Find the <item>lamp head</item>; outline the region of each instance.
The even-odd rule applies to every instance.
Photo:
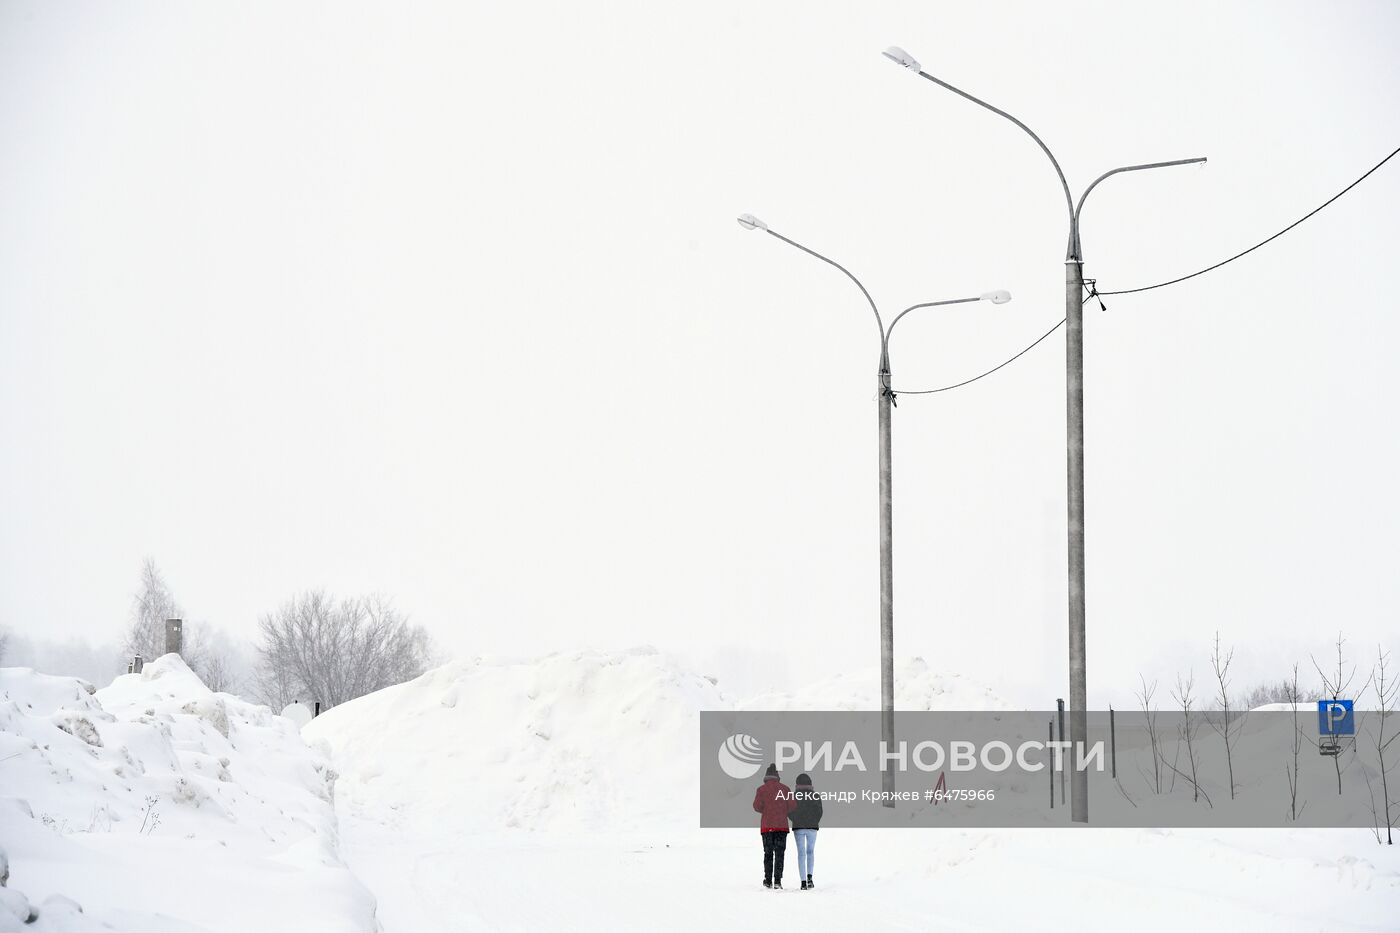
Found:
[[[914,57],[904,50],[896,46],[891,46],[881,54],[903,67],[917,73],[922,71],[921,65]]]
[[[746,229],[751,230],[757,229],[767,231],[768,225],[753,215],[748,213],[743,213],[737,218],[737,222]]]
[[[988,301],[994,304],[999,305],[1007,303],[1011,301],[1012,297],[1009,291],[1003,290],[997,290],[985,293],[979,296],[981,300]]]

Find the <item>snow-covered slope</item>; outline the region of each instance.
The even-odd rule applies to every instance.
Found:
[[[0,669],[0,847],[9,856],[9,900],[21,893],[33,905],[57,894],[83,905],[85,923],[97,918],[121,930],[226,930],[289,929],[346,932],[375,930],[373,898],[339,860],[332,797],[335,775],[324,758],[307,747],[290,722],[232,696],[210,692],[176,655],[167,655],[100,691],[74,678],[52,677],[22,668]],[[43,922],[58,923],[66,908],[56,900]],[[15,901],[9,917],[22,910]]]
[[[302,731],[309,741],[324,741],[342,770],[338,792],[347,803],[371,802],[424,825],[464,832],[504,828],[544,830],[613,829],[697,821],[695,753],[699,709],[726,709],[732,705],[710,679],[684,671],[652,648],[618,652],[589,651],[553,655],[530,662],[475,660],[450,663],[412,681],[352,701],[323,714]]]

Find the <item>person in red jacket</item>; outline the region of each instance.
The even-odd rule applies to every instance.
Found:
[[[760,828],[764,852],[764,888],[780,889],[784,865],[786,842],[788,834],[788,816],[797,806],[792,790],[780,781],[776,764],[770,764],[766,771],[764,783],[757,789],[753,803],[753,810],[761,815]]]

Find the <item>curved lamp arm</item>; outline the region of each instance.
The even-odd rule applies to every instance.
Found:
[[[875,302],[869,292],[856,276],[839,263],[801,244],[770,229],[767,225],[750,214],[739,215],[738,222],[747,229],[758,229],[838,269],[850,279],[860,290],[869,304],[875,317],[883,349],[885,338],[885,330],[882,318]]]
[[[1014,116],[924,71],[911,59],[906,59],[912,64],[907,64],[893,53],[900,51],[892,48],[884,53],[888,57],[918,73],[922,77],[1006,119],[1016,125],[1031,137],[1050,160],[1061,184],[1071,222],[1074,223],[1075,209],[1073,199],[1066,178],[1058,161],[1043,140],[1023,122]]]
[[[905,51],[897,47],[891,47],[882,54],[902,67],[915,72],[920,76],[1010,121],[1031,136],[1050,160],[1062,185],[1070,220],[1070,233],[1067,249],[1066,261],[1082,260],[1082,256],[1079,232],[1079,219],[1084,201],[1095,186],[1111,175],[1124,172],[1171,166],[1206,162],[1205,158],[1179,160],[1122,167],[1114,169],[1100,176],[1086,189],[1076,205],[1073,200],[1065,175],[1053,154],[1037,134],[1018,118],[924,71],[919,63]]]
[[[982,300],[981,296],[965,298],[926,302],[913,305],[900,312],[892,321],[885,333],[885,342],[888,343],[889,338],[900,319],[912,311],[923,308],[976,302]]]
[[[1088,196],[1099,183],[1115,174],[1181,165],[1206,163],[1206,156],[1186,159],[1126,166],[1115,168],[1099,176],[1085,189],[1073,211],[1072,222],[1072,238],[1070,259],[1082,259],[1079,229],[1079,225],[1083,207]]]
[[[883,335],[882,348],[885,357],[887,358],[889,341],[895,327],[902,318],[912,311],[923,308],[953,305],[983,301],[989,301],[994,304],[1004,304],[1011,301],[1011,294],[1003,289],[984,293],[978,296],[919,303],[906,308],[895,317]]]

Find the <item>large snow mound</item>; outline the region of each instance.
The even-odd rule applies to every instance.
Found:
[[[99,690],[75,678],[49,676],[23,668],[0,669],[0,846],[9,858],[9,900],[21,895],[32,905],[58,895],[82,904],[84,918],[53,929],[80,929],[94,916],[118,930],[374,930],[374,901],[339,859],[332,795],[335,776],[324,756],[308,747],[289,721],[231,695],[211,692],[177,655],[167,655]],[[66,909],[60,899],[48,913],[58,919]]]
[[[695,758],[699,710],[732,706],[711,679],[681,670],[673,661],[649,647],[624,652],[582,651],[525,662],[482,659],[449,663],[412,681],[365,696],[328,711],[302,730],[309,740],[324,740],[343,770],[338,792],[350,803],[372,801],[427,825],[466,831],[493,829],[597,829],[654,824],[656,820],[698,822]]]

